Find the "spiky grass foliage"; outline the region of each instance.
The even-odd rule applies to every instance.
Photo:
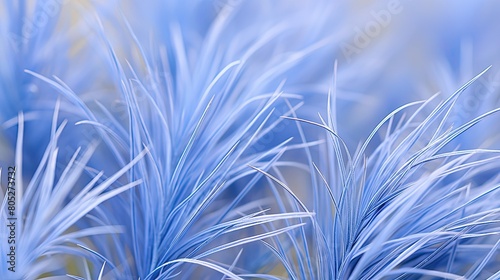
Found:
[[[500,243],[499,204],[500,178],[497,173],[500,151],[484,149],[462,150],[451,142],[485,118],[500,110],[493,110],[455,127],[448,122],[454,106],[461,93],[482,75],[478,75],[447,99],[434,107],[430,114],[422,118],[426,110],[431,106],[433,98],[422,102],[416,102],[400,107],[384,118],[352,157],[335,129],[334,106],[330,106],[328,120],[317,123],[296,118],[292,119],[321,127],[329,132],[330,142],[327,150],[328,160],[318,166],[312,162],[311,169],[314,185],[314,210],[317,214],[313,228],[314,249],[316,253],[314,275],[316,279],[405,279],[409,278],[472,279],[497,279],[500,274],[498,247]],[[384,138],[372,154],[366,155],[368,144],[385,127]],[[396,117],[411,107],[418,107],[409,117]],[[298,259],[299,264],[310,260]]]
[[[0,235],[5,242],[1,243],[2,252],[0,266],[3,279],[35,279],[42,276],[66,271],[70,263],[78,257],[88,258],[90,254],[86,250],[85,239],[96,235],[103,236],[123,231],[119,225],[107,223],[105,215],[97,211],[101,203],[141,183],[139,180],[120,185],[119,180],[145,153],[140,153],[131,162],[106,179],[103,172],[88,179],[85,175],[89,159],[93,156],[97,143],[77,149],[71,159],[65,163],[59,157],[58,139],[65,136],[63,130],[68,121],[58,122],[59,103],[57,103],[53,118],[50,141],[34,175],[26,177],[23,171],[24,161],[29,155],[23,150],[24,139],[32,136],[25,129],[24,115],[20,113],[17,123],[17,139],[14,165],[5,172],[9,179],[1,178],[3,183],[0,195],[3,197],[0,211],[3,225],[0,230]],[[78,221],[85,217],[93,219],[98,225],[81,228],[77,227]],[[82,263],[87,265],[87,260]]]
[[[291,166],[299,164],[280,160],[284,152],[310,145],[314,143],[292,145],[291,139],[274,134],[273,130],[282,120],[274,112],[274,108],[290,106],[295,111],[300,105],[300,95],[283,92],[285,73],[293,73],[317,46],[305,51],[300,45],[283,63],[269,65],[255,54],[266,44],[278,44],[270,33],[257,42],[247,42],[240,60],[226,62],[229,58],[222,54],[215,45],[197,50],[203,54],[195,60],[187,56],[187,48],[182,44],[186,39],[173,22],[171,32],[153,45],[153,51],[145,52],[140,44],[136,42],[141,58],[123,65],[124,59],[117,53],[101,28],[100,32],[109,52],[109,64],[114,66],[116,86],[126,107],[122,115],[118,115],[99,103],[94,111],[60,80],[52,80],[30,71],[29,73],[47,82],[78,107],[83,120],[78,125],[95,127],[117,163],[125,164],[147,147],[148,155],[128,172],[130,182],[143,180],[139,186],[105,204],[108,222],[122,225],[124,232],[113,236],[112,243],[94,237],[95,257],[105,261],[104,277],[126,279],[166,279],[174,277],[215,277],[221,273],[234,278],[255,276],[266,277],[266,272],[280,265],[280,256],[290,244],[296,244],[297,236],[288,231],[299,232],[300,244],[307,244],[304,232],[296,229],[313,215],[304,207],[296,207],[300,203],[289,189],[279,190],[267,184],[263,174],[272,166]],[[216,23],[206,39],[209,43],[219,37],[223,26],[229,27],[225,16]],[[290,201],[280,199],[277,194],[284,191],[291,195]],[[261,65],[262,75],[254,72],[256,65]]]
[[[0,120],[19,125],[16,164],[21,187],[24,174],[32,182],[18,195],[18,275],[27,279],[69,273],[73,279],[199,279],[220,277],[278,279],[277,275],[293,279],[362,279],[430,277],[451,278],[498,278],[498,211],[498,163],[495,149],[459,150],[453,140],[494,111],[453,128],[449,122],[461,90],[422,117],[433,101],[424,102],[408,120],[398,114],[421,103],[406,105],[390,114],[374,131],[353,158],[338,135],[336,119],[330,116],[318,125],[329,131],[331,142],[318,165],[309,164],[313,185],[311,204],[300,201],[286,183],[295,178],[284,173],[289,167],[307,169],[300,158],[282,160],[286,150],[304,149],[312,163],[310,146],[320,143],[299,124],[297,131],[276,129],[284,122],[277,117],[294,118],[311,115],[311,107],[300,107],[303,101],[317,108],[313,93],[322,91],[322,81],[342,39],[353,39],[343,0],[334,7],[326,1],[277,1],[271,6],[265,1],[149,1],[122,7],[131,24],[109,14],[105,4],[94,3],[108,30],[92,17],[83,16],[96,29],[92,35],[60,29],[59,11],[53,10],[36,32],[23,37],[23,20],[49,14],[42,1],[6,1],[1,28],[2,38],[22,38],[16,48],[0,44],[1,69]],[[344,75],[356,82],[353,90],[362,92],[367,83],[360,83],[359,67],[371,72],[381,68],[379,52],[374,63],[348,64]],[[80,40],[73,38],[101,38],[105,46],[95,44],[96,54],[107,54],[96,68],[96,55],[61,56],[78,49]],[[58,146],[70,151],[86,133],[102,142],[97,153],[94,142],[84,151],[79,150],[66,160]],[[61,111],[73,132],[63,137],[55,91],[64,96]],[[37,121],[28,132],[40,131],[36,137],[23,138],[24,118]],[[66,257],[83,256],[82,271],[72,271]],[[366,157],[375,135],[385,128],[385,139]],[[117,97],[123,111],[111,107],[104,99]],[[2,220],[8,219],[7,193],[2,206]],[[102,89],[103,95],[87,94],[88,86]],[[299,144],[290,138],[307,138],[316,142]],[[386,53],[394,54],[394,43],[388,40]],[[40,148],[41,134],[49,144],[46,150]],[[6,256],[2,254],[2,274],[6,269]],[[390,104],[388,94],[376,98]],[[4,228],[0,229],[1,237],[11,234]],[[328,114],[339,113],[332,104]],[[374,52],[362,49],[365,58]],[[75,72],[67,67],[82,64]],[[23,111],[19,121],[15,120],[18,111]],[[79,120],[76,130],[70,123]],[[53,107],[57,113],[50,122]],[[2,252],[9,250],[3,241]],[[44,3],[68,3],[56,0]],[[361,125],[354,130],[364,132]]]
[[[140,61],[128,58],[133,67],[122,69],[122,60],[108,44],[109,64],[115,73],[116,89],[120,94],[126,111],[116,112],[100,103],[88,105],[58,77],[50,80],[41,75],[46,73],[30,65],[18,65],[28,69],[24,74],[29,79],[37,78],[63,94],[70,102],[64,102],[63,110],[74,118],[82,118],[81,127],[93,125],[112,156],[99,163],[94,158],[93,163],[112,170],[126,164],[147,146],[150,150],[148,158],[129,173],[131,183],[140,177],[144,182],[141,187],[106,204],[107,213],[96,209],[104,218],[103,224],[121,224],[125,230],[123,234],[115,236],[111,242],[105,238],[92,238],[92,246],[81,247],[94,253],[94,259],[106,263],[102,270],[84,276],[92,277],[105,272],[106,277],[131,278],[170,277],[180,263],[195,263],[232,275],[231,269],[243,274],[273,268],[275,261],[265,257],[266,244],[254,245],[252,252],[259,251],[260,258],[238,250],[248,243],[265,239],[283,246],[270,238],[294,228],[312,214],[304,212],[280,213],[266,209],[275,206],[267,196],[262,174],[247,166],[254,165],[264,170],[273,165],[291,165],[296,163],[278,162],[285,149],[292,150],[289,136],[283,137],[271,131],[281,122],[274,110],[283,99],[301,99],[297,94],[281,94],[284,80],[305,64],[307,57],[323,45],[317,37],[312,36],[309,43],[298,42],[291,47],[283,44],[302,27],[296,23],[291,26],[284,22],[276,27],[276,19],[260,15],[267,22],[258,29],[248,29],[246,41],[236,40],[223,53],[215,41],[235,33],[233,22],[241,20],[236,14],[222,13],[213,23],[205,39],[208,45],[191,42],[197,31],[184,28],[182,15],[174,17],[168,25],[170,30],[152,48],[152,52],[145,53],[137,43],[137,49],[142,55]],[[272,52],[287,49],[287,54],[269,62],[262,57],[272,58]],[[86,219],[75,225],[82,229],[94,223],[94,219]],[[245,259],[239,271],[237,264],[238,259]],[[72,146],[76,137],[66,137]],[[98,176],[97,172],[89,168],[91,176]],[[191,267],[181,275],[191,275]],[[191,56],[194,48],[200,57]],[[34,113],[33,108],[22,108]],[[273,252],[267,248],[267,256]],[[253,191],[255,185],[262,186]]]

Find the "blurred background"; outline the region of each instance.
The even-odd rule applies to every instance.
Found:
[[[51,111],[52,101],[59,96],[44,83],[23,71],[27,69],[48,77],[55,76],[62,80],[89,104],[96,99],[117,111],[124,110],[116,92],[108,60],[99,31],[100,23],[104,26],[105,36],[116,52],[137,65],[141,63],[137,45],[130,44],[131,36],[127,23],[145,50],[154,44],[153,36],[161,37],[167,29],[162,22],[174,17],[181,20],[187,46],[199,44],[218,14],[228,9],[239,9],[231,27],[224,30],[227,41],[218,43],[235,51],[227,57],[235,59],[244,43],[241,34],[245,34],[245,28],[256,24],[256,19],[269,21],[261,27],[277,27],[280,23],[294,21],[296,25],[287,36],[277,37],[259,58],[253,58],[253,62],[262,64],[268,55],[296,51],[302,48],[299,43],[319,42],[314,54],[300,64],[304,71],[289,71],[285,86],[300,93],[308,92],[301,112],[309,119],[317,120],[317,113],[325,113],[326,96],[335,78],[337,87],[339,130],[352,150],[367,136],[376,123],[392,110],[408,102],[427,98],[438,92],[444,97],[449,95],[464,83],[489,66],[494,66],[474,88],[487,88],[480,94],[467,94],[457,105],[457,119],[463,119],[498,105],[499,70],[498,31],[500,20],[497,14],[500,8],[498,1],[379,1],[341,1],[329,2],[277,1],[270,3],[262,1],[220,0],[200,1],[149,1],[145,4],[134,1],[84,1],[52,0],[48,1],[5,1],[0,5],[2,41],[0,52],[3,62],[0,67],[2,96],[0,121],[4,124],[1,156],[4,163],[10,160],[13,134],[8,128],[8,121],[15,117],[20,110],[31,110],[26,118],[43,118],[41,110]],[[334,77],[334,61],[338,62],[337,76]],[[191,56],[195,57],[197,52],[194,46]],[[232,46],[225,46],[233,39]]]

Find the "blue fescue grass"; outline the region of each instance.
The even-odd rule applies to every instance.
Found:
[[[26,176],[23,172],[24,160],[29,156],[23,151],[24,139],[31,136],[29,132],[25,132],[25,123],[23,114],[19,115],[17,123],[17,139],[14,165],[16,169],[14,191],[9,188],[10,193],[3,189],[1,194],[3,198],[1,206],[2,223],[7,224],[12,216],[7,207],[7,198],[15,196],[15,208],[16,226],[15,243],[2,242],[2,252],[10,252],[9,246],[15,246],[16,250],[15,273],[7,270],[9,257],[4,254],[0,257],[2,275],[3,279],[34,279],[48,273],[58,273],[65,270],[71,257],[88,255],[86,251],[78,248],[84,238],[120,232],[124,230],[118,225],[106,224],[84,228],[75,227],[78,221],[94,211],[103,202],[141,183],[139,180],[110,189],[145,153],[141,153],[133,160],[116,173],[104,180],[102,172],[87,181],[82,181],[87,165],[95,150],[96,143],[77,149],[71,159],[61,168],[62,161],[58,157],[58,140],[65,135],[63,131],[67,121],[58,122],[59,103],[57,103],[53,118],[50,141],[34,175],[29,177],[29,182],[25,183]],[[0,230],[2,238],[10,235],[9,228],[4,225]],[[94,216],[99,219],[99,215]]]
[[[402,106],[384,118],[352,157],[342,140],[335,130],[334,103],[330,100],[328,120],[317,123],[296,118],[291,119],[318,126],[328,131],[330,144],[322,155],[319,167],[312,162],[311,170],[314,187],[314,210],[317,214],[312,228],[314,238],[315,262],[314,279],[399,279],[429,277],[445,279],[496,279],[500,273],[497,251],[500,241],[499,213],[500,178],[497,173],[500,155],[498,150],[484,149],[463,150],[450,144],[453,140],[484,119],[500,110],[492,110],[455,127],[447,122],[453,110],[454,105],[464,90],[485,73],[483,72],[437,106],[426,117],[424,113],[435,98]],[[366,154],[366,149],[375,136],[385,126],[385,132],[382,141],[372,154]],[[397,118],[397,116],[413,107],[417,108],[413,113]]]
[[[283,93],[284,82],[282,73],[293,72],[317,46],[291,53],[287,63],[263,65],[262,74],[249,71],[262,61],[251,57],[265,45],[272,43],[273,37],[269,35],[250,46],[241,59],[225,63],[228,58],[217,60],[217,54],[201,54],[198,61],[188,61],[184,35],[172,23],[169,35],[156,42],[152,52],[145,52],[129,26],[130,34],[141,56],[139,61],[125,61],[114,49],[101,27],[97,27],[109,53],[109,64],[114,66],[116,87],[127,107],[124,116],[117,116],[104,106],[99,106],[99,114],[92,110],[59,79],[49,79],[31,71],[29,73],[43,80],[56,89],[78,108],[84,120],[77,124],[84,126],[91,125],[101,132],[102,140],[120,164],[125,164],[147,147],[148,155],[132,167],[128,174],[129,182],[142,181],[140,185],[104,205],[110,222],[122,225],[124,233],[113,235],[113,245],[93,238],[96,258],[106,261],[105,277],[133,279],[167,279],[173,277],[214,277],[221,273],[231,277],[249,276],[262,269],[270,269],[280,263],[280,257],[273,257],[273,249],[269,242],[276,243],[282,255],[288,246],[279,242],[281,236],[297,247],[294,235],[285,235],[299,228],[314,215],[304,207],[291,210],[283,208],[290,203],[279,200],[275,186],[266,191],[265,171],[274,165],[291,164],[279,160],[286,150],[298,149],[311,144],[291,145],[291,138],[281,140],[278,136],[263,148],[255,148],[282,120],[274,116],[274,108],[285,101],[296,111],[300,95]],[[220,36],[221,27],[229,22],[217,22],[206,40],[210,42]],[[200,49],[202,53],[216,52],[216,46]],[[282,211],[273,209],[277,197]],[[290,204],[301,204],[296,197]],[[261,252],[257,258],[253,254],[253,250]],[[206,267],[218,273],[200,269]],[[302,243],[307,243],[302,233]]]
[[[295,229],[312,215],[305,207],[288,209],[284,205],[302,203],[282,201],[276,188],[266,191],[265,170],[274,165],[291,164],[279,160],[284,151],[300,148],[308,144],[291,146],[291,140],[278,135],[262,148],[263,139],[282,121],[274,117],[274,108],[288,100],[294,104],[291,110],[296,110],[298,94],[282,93],[289,82],[284,79],[296,75],[298,68],[327,42],[311,36],[309,43],[289,46],[281,45],[284,39],[303,27],[292,23],[292,18],[277,26],[274,18],[262,18],[267,22],[257,30],[249,29],[243,42],[227,46],[227,54],[215,43],[233,33],[231,23],[241,20],[236,13],[221,13],[202,36],[203,45],[191,43],[192,36],[198,36],[178,25],[183,13],[168,20],[167,29],[145,49],[129,25],[125,22],[140,58],[124,60],[101,30],[100,32],[109,52],[109,64],[114,66],[116,85],[127,107],[124,123],[103,106],[101,115],[110,116],[105,126],[90,113],[82,125],[93,125],[107,134],[105,142],[117,157],[126,162],[145,146],[149,149],[148,156],[130,171],[130,182],[142,177],[145,183],[108,205],[114,212],[110,216],[125,227],[125,233],[116,236],[116,242],[125,248],[111,262],[118,268],[109,272],[117,277],[149,279],[164,279],[179,275],[184,278],[212,275],[209,270],[201,272],[194,266],[181,265],[187,263],[203,266],[235,278],[234,270],[248,278],[258,270],[272,268],[289,245],[281,244],[279,234],[296,248],[295,235],[285,235]],[[262,211],[276,204],[261,199],[267,191],[267,200],[279,199],[280,211]],[[267,47],[288,50],[281,57],[273,58],[272,52],[264,51]],[[265,247],[257,258],[245,249],[250,242],[254,248]],[[72,99],[77,100],[69,90],[48,81]],[[116,144],[126,148],[126,153],[121,153],[115,149]],[[301,232],[301,244],[307,244],[305,234]],[[113,255],[109,248],[98,248],[103,252]],[[261,56],[268,56],[271,62],[264,60]],[[279,257],[272,257],[275,249]],[[80,102],[83,111],[89,111]],[[275,243],[276,249],[267,242]]]
[[[72,28],[63,28],[63,2],[49,15],[43,1],[3,1],[0,37],[19,40],[12,45],[1,44],[0,121],[15,146],[18,193],[18,277],[30,279],[60,275],[76,279],[344,279],[403,279],[408,278],[495,279],[500,277],[497,252],[499,241],[499,150],[475,144],[496,139],[481,133],[463,149],[456,140],[498,110],[455,123],[459,97],[480,75],[436,106],[437,96],[425,101],[409,103],[388,114],[352,155],[338,131],[351,123],[337,103],[336,84],[328,97],[328,106],[321,105],[314,96],[323,89],[328,67],[343,40],[352,40],[347,3],[280,1],[271,6],[264,1],[151,1],[125,4],[118,13],[113,5],[94,2],[99,19],[82,11]],[[370,72],[376,71],[369,59],[381,60],[373,51],[363,49],[362,62],[342,65],[341,77],[355,78],[355,90],[369,88],[360,77],[360,63]],[[296,169],[308,171],[312,184],[298,195],[289,183],[297,177],[289,175]],[[23,34],[26,20],[46,13],[47,21],[38,24],[35,34]],[[316,155],[318,145],[324,142],[313,126],[326,130],[328,145]],[[327,116],[315,122],[306,119],[326,107]],[[6,271],[6,254],[1,254],[1,278],[13,276]],[[406,44],[387,41],[391,55]],[[1,220],[6,221],[7,194],[3,193]],[[391,106],[395,101],[388,95],[376,96]],[[114,99],[124,107],[118,110],[109,104]],[[366,126],[355,126],[355,132],[367,133]],[[80,145],[80,139],[90,135],[88,144]],[[8,236],[7,228],[0,228],[1,237]],[[6,242],[1,242],[2,253],[8,251]],[[391,92],[402,84],[391,83]],[[86,20],[89,30],[79,25]]]

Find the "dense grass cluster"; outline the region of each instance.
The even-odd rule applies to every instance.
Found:
[[[462,29],[463,35],[448,34],[447,22],[432,22],[445,30],[431,30],[425,40],[415,31],[415,42],[405,37],[413,26],[429,24],[418,4],[400,1],[375,1],[369,7],[369,17],[356,12],[358,1],[187,1],[20,1],[0,0],[0,105],[1,221],[7,226],[15,216],[15,231],[0,225],[0,279],[396,279],[500,279],[500,155],[498,121],[498,76],[494,64],[498,60],[480,39],[489,34],[488,28]],[[391,13],[371,36],[369,44],[346,57],[345,43],[361,41],[357,26],[368,26],[397,3],[397,13]],[[414,70],[423,67],[406,56],[416,50],[425,62],[426,75]],[[481,4],[455,4],[466,9],[484,10]],[[467,12],[449,11],[458,21],[467,19]],[[439,42],[432,46],[414,46],[416,42]],[[403,67],[390,62],[394,58],[405,62]],[[15,179],[6,171],[16,167]],[[14,263],[7,252],[15,251]],[[441,42],[434,39],[450,35]]]

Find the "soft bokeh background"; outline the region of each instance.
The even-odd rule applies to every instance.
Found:
[[[369,1],[337,1],[333,4],[319,2],[314,4],[298,1],[254,3],[242,9],[238,19],[242,25],[249,26],[254,14],[274,14],[280,17],[295,17],[306,33],[315,32],[328,41],[321,47],[322,65],[317,60],[286,83],[291,85],[296,78],[310,82],[313,92],[304,100],[308,119],[317,120],[316,112],[324,113],[327,92],[332,83],[334,60],[338,61],[337,85],[339,130],[352,149],[367,136],[371,128],[390,111],[405,103],[426,98],[437,92],[447,96],[472,77],[489,66],[493,66],[486,76],[483,86],[490,88],[485,96],[476,97],[472,94],[461,101],[462,114],[473,114],[498,105],[499,70],[497,65],[500,60],[497,43],[500,20],[496,13],[500,7],[498,1]],[[185,28],[203,33],[222,7],[239,5],[245,1],[229,0],[193,1],[195,7],[179,2],[142,4],[134,1],[53,1],[26,1],[31,12],[18,21],[28,30],[30,44],[23,54],[12,49],[19,39],[8,22],[17,15],[7,15],[6,4],[0,6],[4,23],[0,26],[4,38],[12,38],[12,42],[3,42],[0,50],[3,60],[12,62],[2,64],[2,94],[7,97],[1,102],[3,123],[15,117],[20,109],[42,108],[50,112],[51,101],[58,96],[47,85],[22,71],[29,69],[48,77],[57,76],[72,88],[90,105],[95,99],[118,111],[123,110],[114,90],[105,56],[96,29],[98,25],[90,12],[95,12],[103,22],[106,34],[118,53],[122,52],[137,55],[137,48],[124,42],[129,40],[122,14],[126,17],[141,43],[147,46],[152,34],[161,34],[161,30],[155,31],[152,27],[163,28],[158,22],[169,17],[163,11],[177,13],[184,8],[187,12]],[[13,133],[4,128],[2,140],[2,160],[5,164],[11,157]],[[236,23],[235,29],[227,31],[229,37],[244,33]],[[55,13],[34,10],[35,5],[44,6]],[[356,52],[346,55],[345,45],[356,47]],[[75,71],[67,71],[73,65],[86,65]],[[388,10],[391,4],[398,8],[396,15]],[[363,44],[356,45],[360,33],[364,35]],[[37,25],[36,16],[49,17]],[[302,34],[290,34],[299,40]],[[26,119],[42,117],[33,114]],[[279,52],[282,47],[277,46],[275,51]],[[243,23],[246,16],[250,22]],[[22,79],[22,84],[14,84]],[[36,155],[36,147],[31,150]]]

